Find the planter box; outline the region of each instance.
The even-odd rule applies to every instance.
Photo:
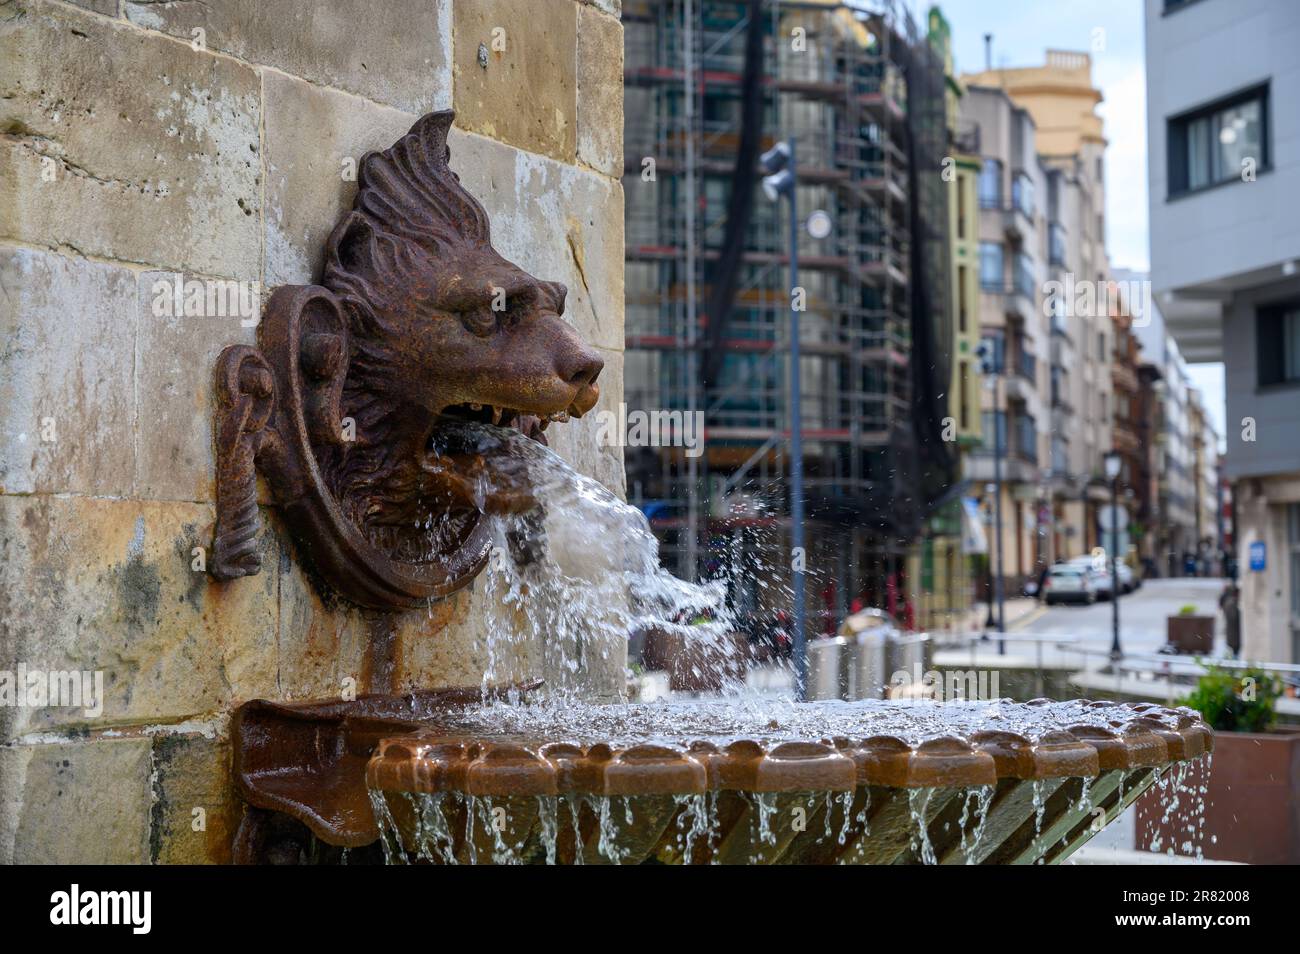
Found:
[[[1215,746],[1208,770],[1205,759],[1191,766],[1179,798],[1179,806],[1165,818],[1168,797],[1154,787],[1137,799],[1136,848],[1166,853],[1172,847],[1177,854],[1195,855],[1199,846],[1205,858],[1257,864],[1300,864],[1300,730],[1282,730],[1265,733],[1214,732]],[[1205,785],[1203,829],[1197,805],[1203,799],[1197,792]]]
[[[1215,616],[1178,615],[1167,617],[1167,640],[1181,654],[1209,654],[1213,648]]]

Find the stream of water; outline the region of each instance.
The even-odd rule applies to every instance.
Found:
[[[437,716],[438,734],[473,739],[606,743],[615,747],[655,741],[679,747],[695,740],[804,740],[892,735],[914,744],[933,738],[996,728],[1033,738],[1080,723],[1113,729],[1137,715],[1131,711],[1073,701],[1022,705],[1005,700],[915,704],[879,701],[797,703],[788,695],[751,691],[732,662],[738,647],[725,577],[693,585],[661,568],[657,541],[644,515],[546,448],[513,430],[468,423],[443,436],[458,453],[479,456],[476,499],[484,511],[493,495],[528,488],[535,506],[493,519],[494,547],[488,565],[474,584],[474,618],[482,618],[483,702]],[[999,805],[994,787],[953,790],[912,789],[896,806],[872,803],[871,792],[738,793],[734,792],[631,797],[576,795],[498,799],[454,793],[370,793],[389,862],[618,863],[643,860],[752,862],[781,854],[799,824],[821,845],[836,843],[841,860],[870,856],[873,825],[903,831],[905,851],[922,864],[975,862],[993,848],[985,841],[990,818]],[[689,674],[718,691],[702,698],[625,702],[630,634],[671,641],[687,655]],[[1045,829],[1049,803],[1061,783],[1034,781],[1030,793],[1033,840],[1063,840],[1070,832]],[[1092,780],[1076,780],[1067,807],[1079,818],[1092,811]],[[514,692],[494,701],[485,690],[537,680],[545,685],[526,699]],[[1173,802],[1188,795],[1184,774],[1165,773],[1158,782]],[[942,859],[930,837],[938,829],[950,846]],[[786,584],[756,578],[756,586],[772,588],[777,602]],[[1189,830],[1183,850],[1195,847],[1197,832]],[[1135,783],[1137,772],[1119,782]]]

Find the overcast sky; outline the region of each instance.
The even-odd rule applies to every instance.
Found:
[[[1091,53],[1093,82],[1102,92],[1103,100],[1098,107],[1108,142],[1106,153],[1106,243],[1112,266],[1142,271],[1149,269],[1149,254],[1144,47],[1144,3],[1140,0],[946,0],[937,4],[951,24],[957,72],[981,71],[985,65],[984,33],[992,33],[992,66],[1042,65],[1048,48]],[[1193,383],[1205,395],[1207,408],[1222,438],[1224,421],[1223,369],[1221,363],[1190,366]],[[931,3],[909,0],[920,25]]]

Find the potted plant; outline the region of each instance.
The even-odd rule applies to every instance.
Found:
[[[1188,604],[1181,607],[1177,615],[1167,617],[1167,641],[1179,654],[1209,654],[1213,648],[1214,627],[1215,619],[1213,615],[1199,615],[1195,605]]]
[[[1275,704],[1282,691],[1279,679],[1259,669],[1233,671],[1211,666],[1182,704],[1198,710],[1215,733],[1213,758],[1200,760],[1190,768],[1174,811],[1169,811],[1166,799],[1149,791],[1138,800],[1136,835],[1138,849],[1192,855],[1201,852],[1205,858],[1253,863],[1300,864],[1300,730],[1274,728]]]

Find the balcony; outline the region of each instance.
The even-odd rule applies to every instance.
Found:
[[[1008,483],[1039,484],[1041,474],[1036,462],[1036,455],[1033,459],[1015,452],[1004,454],[1002,465],[1002,479]],[[981,485],[994,479],[994,459],[991,450],[982,449],[963,456],[963,474],[970,483]]]
[[[1027,287],[1021,282],[1017,282],[1000,290],[1004,298],[1004,313],[1008,319],[1022,325],[1030,325],[1036,320],[1037,312],[1036,296],[1032,287]]]
[[[1028,351],[1020,350],[1015,353],[1011,369],[1014,374],[1035,385],[1037,384],[1037,360],[1035,355]]]

